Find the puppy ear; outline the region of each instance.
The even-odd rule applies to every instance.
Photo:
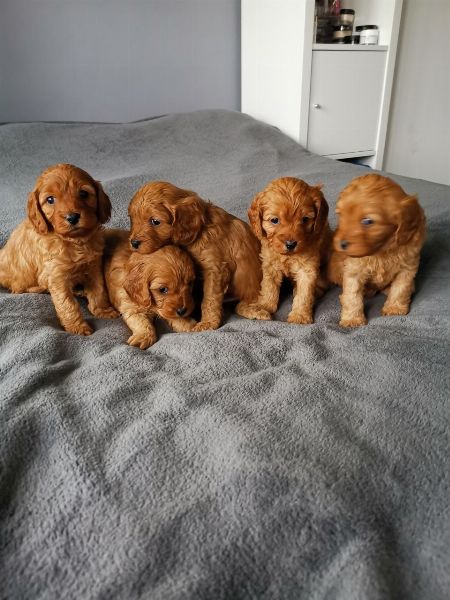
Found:
[[[94,185],[96,189],[97,195],[97,214],[99,222],[102,224],[106,223],[110,219],[111,213],[111,205],[110,200],[107,194],[105,193],[101,184],[99,181],[94,181]]]
[[[184,198],[176,204],[171,207],[172,214],[174,219],[173,224],[172,240],[174,244],[183,245],[188,245],[193,243],[198,236],[202,227],[205,222],[204,212],[199,198],[195,196],[189,196]]]
[[[38,233],[44,235],[48,233],[50,229],[49,225],[43,213],[39,203],[39,198],[37,190],[33,190],[28,196],[27,209],[27,213],[28,217],[34,228]]]
[[[314,202],[316,210],[316,213],[314,225],[314,232],[321,232],[326,224],[328,216],[329,210],[328,204],[322,192],[320,191],[322,186],[313,186],[316,190]]]
[[[149,268],[142,260],[133,266],[129,271],[127,276],[123,284],[125,290],[133,301],[134,301],[141,306],[148,308],[152,307],[152,298],[149,289],[149,281],[150,277]]]
[[[398,227],[396,233],[396,237],[398,244],[403,245],[407,243],[416,231],[420,224],[421,220],[423,217],[423,211],[419,204],[416,196],[409,196],[401,200]]]
[[[248,216],[251,227],[254,233],[260,241],[264,235],[262,227],[262,217],[261,202],[263,197],[263,193],[259,192],[254,198],[248,210]]]

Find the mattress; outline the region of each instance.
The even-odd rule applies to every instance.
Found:
[[[125,345],[129,333],[122,320],[95,320],[85,311],[96,332],[86,339],[62,331],[49,295],[0,293],[0,597],[11,599],[284,599],[448,599],[450,587],[450,424],[449,379],[450,196],[448,186],[392,176],[409,193],[417,193],[427,216],[428,232],[409,316],[381,317],[382,295],[367,300],[368,326],[352,330],[339,327],[339,289],[333,288],[317,303],[314,325],[300,326],[285,323],[293,297],[289,287],[284,288],[279,309],[272,322],[255,322],[238,317],[227,307],[223,326],[212,332],[174,334],[158,322],[159,341],[145,352]],[[165,116],[132,124],[33,123],[0,126],[0,224],[1,244],[24,216],[27,196],[42,168],[61,161],[76,164],[101,181],[114,206],[110,226],[128,228],[127,206],[135,190],[150,179],[166,180],[195,191],[243,219],[254,195],[276,176],[297,176],[312,184],[321,183],[330,207],[330,225],[337,224],[334,209],[339,190],[367,169],[313,155],[274,128],[236,112],[215,110]]]

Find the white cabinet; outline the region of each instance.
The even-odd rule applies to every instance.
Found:
[[[241,107],[242,111],[279,128],[313,152],[335,158],[366,157],[364,161],[376,168],[382,167],[402,0],[348,0],[341,3],[343,8],[354,8],[356,15],[355,24],[375,24],[379,26],[380,37],[378,46],[313,44],[314,16],[314,0],[242,0],[242,86]]]
[[[371,155],[375,153],[376,142],[386,57],[386,52],[314,50],[312,56],[309,115],[308,120],[307,148],[314,153],[342,158],[364,154]]]

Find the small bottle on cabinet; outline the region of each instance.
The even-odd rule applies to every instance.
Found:
[[[352,30],[353,30],[351,25],[341,24],[334,27],[333,36],[333,43],[350,44],[352,40]]]
[[[378,26],[376,25],[363,25],[356,27],[356,32],[360,37],[359,43],[362,45],[377,45],[379,37]]]
[[[353,29],[355,15],[355,11],[352,9],[341,9],[340,12],[340,23],[348,25],[351,25]]]

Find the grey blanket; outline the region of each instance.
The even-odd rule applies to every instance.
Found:
[[[449,188],[423,181],[393,177],[410,193],[417,193],[426,212],[429,232],[409,316],[381,318],[382,295],[368,301],[369,326],[355,330],[339,328],[338,289],[330,290],[317,306],[313,326],[294,326],[285,322],[292,298],[287,288],[274,322],[251,322],[228,312],[220,330],[196,334],[173,334],[159,325],[160,340],[146,352],[125,345],[129,333],[121,321],[94,321],[95,334],[85,339],[62,331],[49,296],[0,292],[0,405],[1,409],[0,536],[0,599],[255,599],[442,599],[450,597],[450,504],[449,305]],[[87,124],[12,124],[0,126],[0,227],[3,241],[24,215],[27,195],[42,168],[56,162],[72,162],[102,181],[113,202],[112,226],[128,227],[127,206],[134,191],[148,179],[163,179],[194,190],[244,219],[253,195],[274,177],[296,175],[311,183],[323,182],[333,227],[338,190],[366,170],[312,155],[275,129],[235,112],[203,111],[123,125]]]

